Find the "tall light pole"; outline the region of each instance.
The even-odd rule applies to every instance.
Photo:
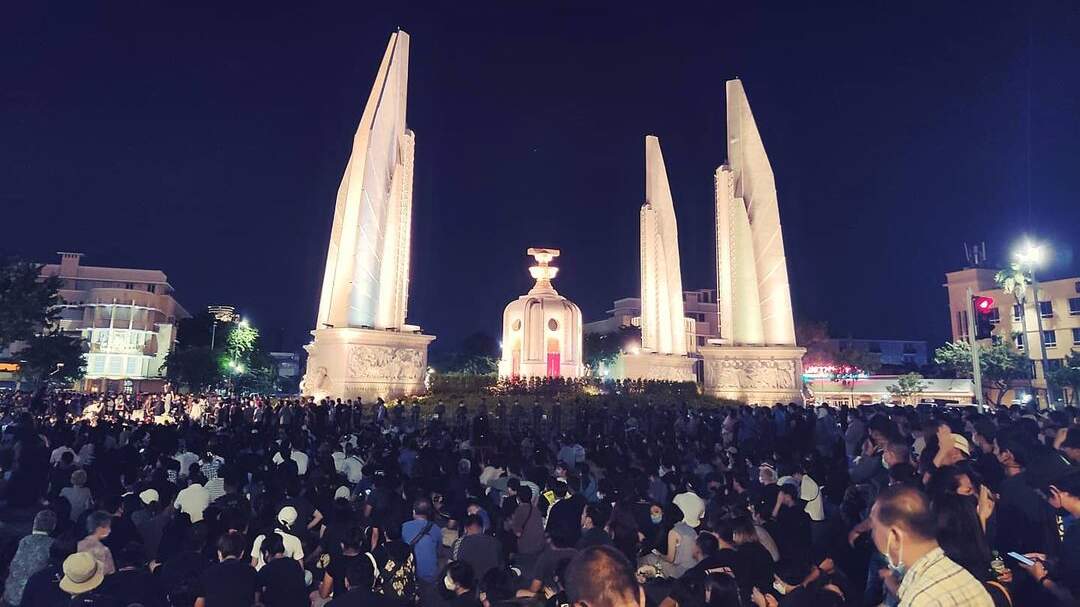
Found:
[[[1026,269],[1030,277],[1030,282],[1032,287],[1037,326],[1037,341],[1039,348],[1039,366],[1046,389],[1046,402],[1048,408],[1052,408],[1047,371],[1046,355],[1043,337],[1043,327],[1038,283],[1035,274],[1035,266],[1041,264],[1044,258],[1043,246],[1027,240],[1015,254],[1016,259],[1020,266],[1021,270]],[[1029,347],[1026,335],[1024,336],[1025,347]]]

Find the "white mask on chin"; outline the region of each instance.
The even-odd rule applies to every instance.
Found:
[[[446,575],[443,580],[445,588],[450,591],[455,591],[456,585],[450,576],[451,575]]]

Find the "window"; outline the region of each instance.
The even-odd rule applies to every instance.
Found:
[[[1072,328],[1072,340],[1074,344],[1080,344],[1080,328]]]
[[[1065,365],[1063,359],[1048,359],[1046,362],[1048,371],[1052,371],[1060,369]]]
[[[134,289],[134,283],[125,283],[125,289],[132,290]]]
[[[1024,350],[1024,335],[1020,333],[1016,333],[1014,336],[1014,344],[1018,350]]]
[[[916,349],[915,344],[909,343],[903,345],[903,354],[916,354]]]
[[[1051,318],[1053,315],[1053,311],[1052,302],[1044,301],[1039,303],[1040,315],[1043,318]]]
[[[156,285],[152,284],[147,284],[147,291],[152,293],[156,292]]]
[[[988,316],[988,321],[992,324],[997,324],[1000,322],[1000,318],[999,309],[995,307],[991,309],[987,316]]]
[[[1056,347],[1057,344],[1056,339],[1056,331],[1052,330],[1044,330],[1042,333],[1043,338],[1043,342],[1046,347]]]
[[[868,347],[868,351],[871,353],[881,353],[881,344],[878,342],[871,342]]]
[[[702,347],[706,345],[706,337],[704,336],[697,336],[697,346]]]
[[[1070,315],[1080,315],[1080,296],[1075,298],[1070,298],[1068,301],[1069,307],[1069,311]]]
[[[1080,293],[1080,282],[1076,282],[1074,285],[1074,288],[1077,293]]]
[[[1022,312],[1020,305],[1014,303],[1013,308],[1013,321],[1020,321]]]

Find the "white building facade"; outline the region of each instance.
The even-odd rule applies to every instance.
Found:
[[[82,253],[61,252],[60,264],[45,264],[40,271],[43,277],[55,276],[61,280],[60,294],[64,302],[60,313],[59,326],[64,332],[81,335],[87,341],[86,374],[82,388],[89,391],[105,391],[152,392],[162,390],[165,383],[162,365],[176,342],[177,321],[190,316],[173,296],[173,289],[162,270],[152,270],[85,266],[81,264]]]

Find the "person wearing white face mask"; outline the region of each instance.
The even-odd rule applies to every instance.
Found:
[[[871,532],[875,546],[885,557],[895,577],[900,580],[897,592],[900,607],[927,607],[933,605],[963,605],[973,607],[993,607],[993,601],[981,583],[967,571],[946,556],[936,540],[936,519],[931,511],[929,500],[920,490],[905,485],[894,485],[883,490],[877,498],[871,511]]]
[[[443,586],[450,595],[444,603],[449,607],[481,607],[480,602],[475,591],[476,581],[472,567],[468,563],[461,561],[454,561],[447,565],[443,579]]]

